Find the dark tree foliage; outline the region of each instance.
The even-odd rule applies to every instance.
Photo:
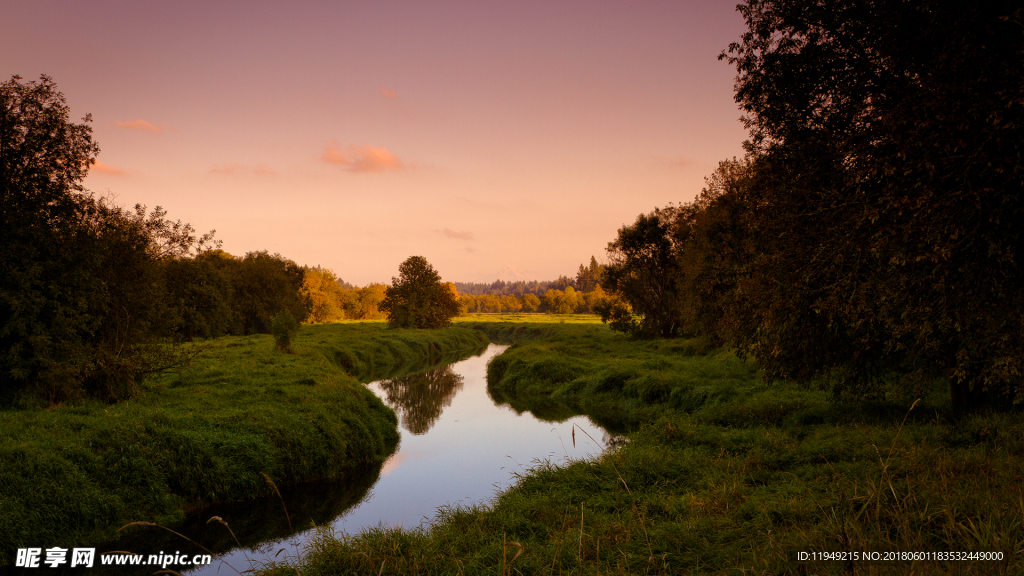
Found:
[[[68,105],[49,77],[23,84],[17,75],[0,86],[0,267],[4,272],[0,279],[0,399],[5,404],[29,400],[25,393],[52,403],[77,398],[87,393],[109,401],[133,396],[142,377],[180,363],[182,356],[157,340],[166,330],[168,316],[162,307],[163,286],[157,264],[158,255],[142,212],[129,213],[85,193],[81,183],[100,148],[92,141],[88,115],[80,125],[69,121]],[[162,213],[148,222],[153,227],[163,221]]]
[[[399,266],[399,277],[393,278],[391,286],[387,288],[385,297],[378,308],[387,315],[389,323],[392,327],[408,328],[442,328],[450,325],[452,319],[460,313],[461,307],[456,293],[448,285],[442,284],[440,276],[423,256],[411,256]]]
[[[0,267],[0,347],[3,355],[0,361],[0,392],[7,401],[31,383],[44,378],[52,387],[67,379],[80,380],[84,369],[82,342],[95,328],[95,320],[84,315],[97,288],[82,271],[85,265],[73,248],[90,240],[92,232],[81,224],[91,203],[80,184],[100,148],[92,141],[88,115],[81,124],[70,123],[68,106],[50,78],[44,76],[37,82],[22,83],[17,75],[0,86]]]
[[[715,172],[706,179],[706,186],[694,202],[678,208],[673,231],[680,273],[678,277],[684,317],[691,330],[708,336],[715,345],[736,341],[738,326],[745,322],[738,316],[737,297],[743,284],[749,281],[749,269],[756,250],[753,240],[752,211],[753,203],[749,162],[734,159],[720,162]]]
[[[971,407],[984,390],[1020,392],[1024,360],[1024,297],[1020,262],[1024,221],[1022,153],[1024,138],[1024,12],[1017,1],[992,2],[755,0],[739,6],[750,30],[722,56],[738,68],[736,95],[751,131],[750,152],[756,155],[754,223],[759,254],[748,270],[741,309],[750,321],[737,339],[758,355],[772,375],[802,379],[829,374],[837,392],[868,393],[877,376],[897,369],[907,375],[907,385],[939,372],[949,379],[954,406]]]
[[[231,305],[233,292],[230,277],[217,267],[212,256],[202,255],[194,258],[171,258],[162,263],[163,278],[166,289],[166,302],[173,315],[171,333],[180,339],[191,341],[195,338],[209,338],[230,334],[234,325]]]
[[[300,293],[304,272],[302,267],[278,254],[271,255],[266,251],[249,252],[242,258],[223,262],[231,279],[233,290],[232,305],[236,332],[243,334],[270,333],[272,316],[285,309],[300,322],[308,317],[308,302]]]
[[[677,337],[683,328],[683,318],[679,288],[679,265],[672,233],[677,212],[676,208],[667,208],[640,215],[633,225],[620,228],[617,239],[607,245],[610,263],[604,268],[604,278],[608,289],[617,293],[620,299],[611,299],[596,309],[604,321],[610,322],[613,328],[625,331],[640,337]]]
[[[197,237],[197,232],[192,225],[179,220],[172,222],[166,218],[167,211],[159,206],[147,214],[147,206],[136,203],[131,217],[137,221],[150,239],[149,252],[157,259],[161,260],[189,258],[220,248],[222,242],[214,239],[215,229]]]

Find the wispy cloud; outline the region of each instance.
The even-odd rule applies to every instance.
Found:
[[[127,174],[127,171],[121,168],[109,165],[98,160],[93,164],[92,169],[100,173],[117,176],[122,176]]]
[[[236,163],[231,163],[213,167],[209,172],[216,174],[225,174],[248,173],[263,175],[273,175],[277,173],[265,164],[261,163],[254,167],[247,166]]]
[[[169,129],[169,127],[165,124],[155,125],[145,120],[138,119],[131,121],[121,121],[113,122],[116,126],[129,129],[159,133]]]
[[[461,240],[473,240],[474,236],[471,232],[467,231],[455,231],[448,228],[444,228],[443,230],[439,230],[438,232],[449,238]]]
[[[394,154],[383,146],[379,147],[368,145],[342,147],[335,141],[328,145],[322,158],[326,162],[342,166],[348,171],[360,173],[389,171],[404,168],[405,164]]]
[[[385,96],[391,99],[397,99],[398,97],[396,90],[379,87],[380,92]]]

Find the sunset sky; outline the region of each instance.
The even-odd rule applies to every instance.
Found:
[[[539,281],[573,273],[594,254],[601,261],[618,228],[657,206],[692,200],[720,160],[741,155],[745,135],[732,94],[735,70],[716,56],[745,30],[734,1],[540,2],[185,2],[6,0],[0,25],[0,74],[31,80],[49,74],[66,97],[76,120],[90,112],[101,153],[85,184],[94,193],[116,197],[117,204],[159,206],[202,231],[216,229],[225,250],[236,255],[266,248],[306,265],[323,265],[355,285],[390,280],[406,257],[423,254],[448,281],[491,281],[508,265]]]

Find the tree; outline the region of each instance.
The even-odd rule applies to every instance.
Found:
[[[301,293],[306,300],[309,307],[309,314],[307,320],[312,323],[322,323],[340,320],[344,317],[344,309],[345,299],[343,295],[343,289],[334,273],[330,270],[318,267],[304,267],[304,272]]]
[[[673,232],[678,249],[682,305],[685,319],[692,329],[708,337],[716,344],[737,341],[739,322],[737,303],[741,286],[749,281],[749,267],[755,251],[751,236],[756,229],[752,224],[751,169],[749,162],[734,159],[722,161],[711,176],[706,179],[706,186],[694,202],[681,207]]]
[[[522,296],[522,309],[527,312],[537,312],[541,305],[541,301],[535,294],[527,293]]]
[[[593,255],[590,260],[589,266],[580,265],[574,283],[577,289],[583,292],[591,292],[603,282],[604,267],[599,264]]]
[[[386,295],[386,286],[381,283],[371,283],[358,290],[358,314],[353,318],[358,319],[379,319],[385,317],[380,309],[380,304],[384,299]]]
[[[80,382],[88,365],[83,341],[95,327],[95,320],[86,314],[90,301],[97,296],[98,288],[83,272],[89,265],[78,257],[75,247],[90,242],[93,235],[83,222],[91,202],[80,183],[100,150],[91,137],[90,116],[85,117],[82,124],[70,123],[67,103],[50,78],[43,75],[38,82],[22,83],[19,75],[0,85],[0,270],[0,351],[0,394],[8,402],[33,383],[52,388],[50,396],[61,396],[56,390],[65,382]]]
[[[167,304],[174,316],[172,332],[176,337],[190,341],[197,337],[207,338],[220,336],[230,333],[232,328],[232,318],[231,301],[232,291],[230,279],[214,263],[212,257],[202,256],[195,258],[172,258],[162,262],[163,280],[166,290]]]
[[[680,296],[678,288],[679,268],[672,233],[678,209],[670,207],[639,216],[633,225],[620,228],[617,239],[607,245],[610,262],[605,268],[604,276],[608,289],[616,292],[628,306],[603,307],[609,315],[601,314],[604,321],[611,321],[615,313],[613,328],[626,330],[640,337],[676,337],[681,331],[683,318],[680,307]]]
[[[379,309],[387,315],[389,323],[392,327],[408,328],[442,328],[450,325],[451,319],[459,314],[461,307],[456,293],[446,285],[441,283],[441,277],[423,256],[411,256],[399,266],[399,277],[393,278],[391,286],[387,288],[384,300],[379,304]]]
[[[131,213],[86,192],[81,183],[100,148],[92,141],[88,115],[80,125],[69,121],[68,105],[49,77],[23,84],[17,75],[0,86],[0,267],[0,346],[0,402],[7,404],[43,400],[52,403],[76,399],[86,394],[113,402],[136,395],[140,381],[147,375],[180,365],[187,357],[164,340],[180,317],[167,298],[166,279],[160,264],[212,241],[212,234],[196,240],[190,225],[165,221],[161,208],[147,217],[144,206]]]
[[[756,227],[763,250],[751,265],[750,310],[758,310],[748,336],[752,347],[781,352],[768,360],[772,374],[806,378],[832,373],[836,389],[869,390],[875,376],[893,370],[921,375],[942,374],[948,378],[954,405],[970,408],[984,389],[1022,393],[1020,375],[1024,370],[1024,274],[1020,265],[1024,243],[1024,60],[1024,15],[1018,3],[1006,0],[982,3],[783,0],[752,0],[740,6],[749,30],[724,55],[738,70],[736,98],[745,111],[752,138],[747,147],[756,155]]]
[[[271,255],[266,251],[257,251],[248,253],[229,268],[233,269],[232,282],[234,291],[233,304],[235,318],[241,325],[242,334],[263,333],[271,333],[271,317],[286,308],[299,323],[307,318],[309,310],[309,301],[301,292],[305,272],[302,267],[278,254]]]

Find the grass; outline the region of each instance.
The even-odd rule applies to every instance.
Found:
[[[627,441],[601,458],[560,467],[541,461],[490,503],[441,509],[429,526],[411,530],[380,527],[351,536],[322,531],[300,560],[266,566],[264,574],[467,574],[1020,574],[1024,569],[1024,430],[1018,410],[954,417],[941,384],[918,402],[893,392],[888,400],[861,404],[831,404],[822,392],[784,383],[764,385],[753,364],[698,340],[632,341],[597,325],[490,322],[477,317],[461,325],[483,330],[493,339],[517,342],[489,365],[489,391],[498,400],[551,419],[580,413],[626,433]],[[912,560],[798,561],[799,552],[903,553],[924,552],[1001,552],[1002,561]]]
[[[389,330],[381,322],[303,326],[293,344],[294,354],[276,351],[272,336],[226,337],[198,344],[205,349],[187,369],[147,382],[142,397],[113,405],[91,402],[42,410],[0,410],[0,565],[12,562],[16,548],[45,545],[71,547],[112,538],[117,528],[134,520],[173,526],[184,520],[186,512],[217,502],[249,500],[273,494],[265,476],[282,488],[342,477],[367,465],[378,467],[395,450],[399,437],[395,414],[359,383],[400,374],[468,354],[487,343],[481,332],[458,327],[441,331]]]

